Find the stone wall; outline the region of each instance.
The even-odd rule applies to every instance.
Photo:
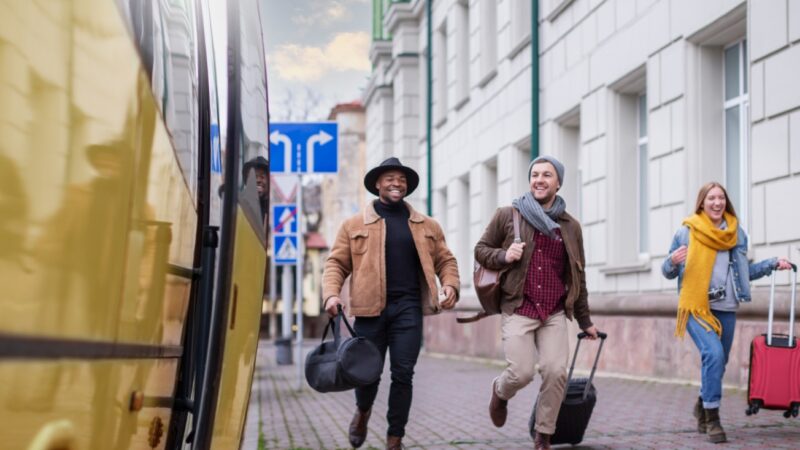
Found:
[[[597,328],[609,334],[598,368],[601,373],[649,379],[692,382],[699,382],[700,366],[699,355],[688,333],[683,340],[674,337],[677,294],[656,294],[648,296],[599,295],[591,298],[592,318]],[[474,311],[456,311],[426,318],[424,336],[425,350],[431,352],[503,360],[500,316],[493,316],[471,324],[458,324],[455,317],[471,315]],[[738,314],[736,332],[724,381],[727,386],[747,388],[750,343],[755,336],[765,333],[767,328],[768,289],[756,289],[754,293],[755,303],[743,305]],[[775,333],[788,333],[788,314],[790,299],[788,289],[779,289],[776,294]],[[593,351],[581,351],[576,367],[586,369],[590,368],[594,355]],[[572,332],[570,336],[572,354],[579,329],[571,322]]]

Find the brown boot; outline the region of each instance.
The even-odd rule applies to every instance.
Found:
[[[534,446],[535,450],[550,450],[550,434],[539,433],[538,430],[535,434],[534,442]]]
[[[727,439],[723,428],[721,425],[719,414],[719,408],[714,408],[712,409],[704,409],[705,413],[707,433],[709,441],[713,443],[719,443],[726,442]]]
[[[386,450],[402,450],[403,448],[402,441],[402,437],[387,435],[387,439]]]
[[[707,432],[705,412],[703,408],[702,398],[698,397],[696,404],[694,405],[693,414],[697,421],[697,429],[699,433],[704,434]]]
[[[359,448],[364,443],[367,432],[367,426],[371,413],[371,408],[364,412],[363,412],[357,407],[354,415],[349,427],[349,440],[353,448]]]
[[[493,424],[499,428],[505,424],[507,417],[507,400],[504,400],[499,397],[496,392],[496,379],[492,385],[492,393],[489,406],[489,414]]]

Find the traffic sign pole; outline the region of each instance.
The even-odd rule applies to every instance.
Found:
[[[292,272],[291,273],[292,267],[288,265],[282,266],[282,298],[283,302],[282,321],[282,337],[291,340],[292,336],[292,315],[293,311]]]
[[[275,255],[276,249],[273,248],[272,252],[273,252],[269,262],[269,274],[270,283],[269,290],[270,312],[269,324],[270,332],[270,337],[273,341],[277,336],[277,320],[276,316],[277,308],[277,273],[275,261]]]
[[[305,244],[304,237],[302,186],[302,173],[338,173],[338,124],[334,122],[320,122],[316,123],[270,123],[269,146],[271,169],[271,174],[297,174],[298,185],[297,190],[296,211],[293,222],[291,215],[281,219],[286,213],[284,209],[280,214],[274,211],[276,223],[272,230],[274,238],[273,242],[276,263],[283,265],[284,280],[284,292],[286,292],[286,275],[291,265],[295,265],[295,281],[297,334],[296,338],[298,369],[298,391],[303,385],[303,361],[302,357],[303,333],[303,289]],[[284,325],[287,320],[293,309],[284,309]],[[296,224],[296,230],[292,229],[292,224]],[[284,297],[284,302],[291,301]]]
[[[304,240],[303,213],[303,192],[302,175],[298,173],[299,182],[297,204],[297,216],[296,214],[298,237],[297,244],[298,253],[296,271],[296,280],[297,326],[297,341],[296,350],[298,371],[297,390],[302,390],[304,377],[303,370],[304,361],[302,357],[303,355],[303,332],[304,328],[303,323],[303,286],[304,264],[304,255],[305,245]]]

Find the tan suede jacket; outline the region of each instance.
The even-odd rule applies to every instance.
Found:
[[[525,279],[534,247],[534,228],[521,217],[520,224],[520,238],[526,243],[521,260],[508,264],[505,260],[506,250],[514,241],[513,214],[513,206],[499,208],[474,249],[475,260],[486,268],[503,271],[505,275],[502,286],[503,300],[500,307],[505,314],[512,314],[522,304]],[[589,308],[584,269],[585,261],[581,227],[578,221],[566,212],[556,221],[560,226],[568,257],[568,267],[563,280],[567,288],[567,296],[564,303],[566,316],[570,319],[576,318],[581,329],[586,329],[592,325]]]
[[[354,316],[378,316],[386,306],[385,221],[378,215],[371,201],[361,213],[346,220],[340,228],[324,268],[322,295],[325,303],[331,296],[339,296],[345,279],[351,274],[349,313]],[[441,227],[435,220],[414,210],[409,204],[405,203],[410,212],[409,225],[417,251],[422,270],[420,274],[421,298],[423,314],[434,314],[440,312],[437,286],[435,276],[439,277],[440,282],[455,289],[458,299],[460,284],[456,259],[447,247]]]

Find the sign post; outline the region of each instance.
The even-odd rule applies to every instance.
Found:
[[[303,234],[304,230],[299,229],[300,235],[300,239],[298,239],[298,251],[297,264],[295,269],[296,273],[296,287],[295,291],[296,295],[297,315],[296,321],[297,325],[297,344],[296,348],[297,362],[297,390],[301,390],[303,386],[304,372],[303,348],[302,348],[304,339],[303,302],[303,288],[304,262],[304,243]],[[297,202],[297,209],[302,212],[303,198],[302,174],[300,177],[300,184]]]
[[[273,232],[273,259],[276,264],[283,265],[284,274],[293,264],[295,267],[295,283],[297,336],[296,341],[296,357],[298,369],[297,390],[302,389],[303,383],[303,288],[305,243],[304,244],[303,201],[303,173],[336,173],[338,169],[338,124],[334,122],[319,122],[315,123],[270,123],[270,170],[272,174],[296,174],[297,183],[295,204],[275,204],[273,210],[274,223]],[[291,325],[291,308],[285,304],[282,323]],[[285,283],[288,277],[283,277]],[[285,284],[283,291],[287,292]],[[286,296],[283,303],[287,303]]]

